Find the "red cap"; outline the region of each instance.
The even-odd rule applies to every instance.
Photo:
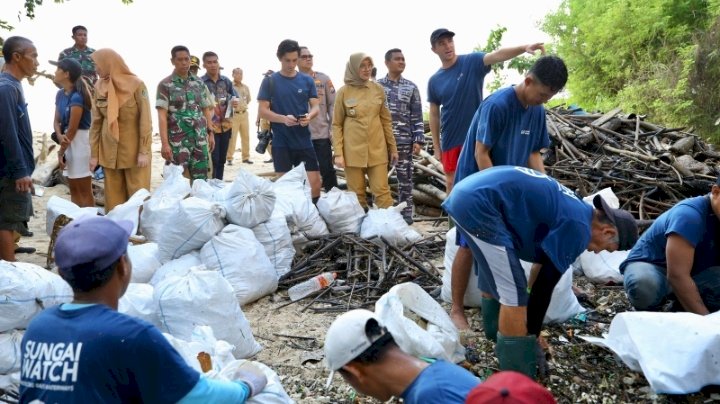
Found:
[[[465,403],[470,404],[556,404],[556,401],[550,392],[542,386],[527,376],[521,373],[513,371],[503,371],[494,374],[485,381],[474,388],[467,397]]]

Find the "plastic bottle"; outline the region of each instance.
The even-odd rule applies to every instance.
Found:
[[[298,300],[316,291],[323,289],[333,282],[337,275],[335,272],[326,272],[321,274],[295,285],[288,289],[288,293],[291,300],[294,301]]]

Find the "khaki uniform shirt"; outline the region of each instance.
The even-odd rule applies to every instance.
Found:
[[[147,88],[143,82],[136,90],[133,97],[129,99],[120,107],[118,119],[119,133],[119,141],[116,142],[110,133],[107,118],[107,99],[103,98],[96,99],[92,111],[92,124],[90,130],[91,156],[99,159],[99,165],[112,169],[124,169],[136,167],[139,152],[151,153],[152,134],[151,109]]]
[[[235,110],[239,115],[247,111],[251,98],[249,87],[245,84],[242,83],[238,85],[237,83],[233,82],[233,86],[235,90],[238,95],[239,101],[239,106]]]
[[[332,127],[333,131],[333,145],[336,156],[344,156],[345,165],[351,167],[370,167],[381,164],[387,164],[389,160],[388,154],[397,152],[396,140],[393,134],[391,116],[382,86],[373,82],[369,82],[364,86],[344,86],[339,89],[336,95]]]

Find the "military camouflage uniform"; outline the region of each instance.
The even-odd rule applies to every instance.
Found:
[[[203,110],[212,107],[213,103],[209,96],[209,91],[203,82],[197,77],[191,74],[185,80],[174,73],[159,82],[157,90],[156,107],[168,110],[167,125],[168,140],[172,151],[173,163],[184,166],[188,168],[191,179],[208,179],[208,161],[207,124]]]
[[[425,141],[421,99],[417,86],[412,82],[401,77],[396,83],[387,76],[378,80],[377,83],[383,86],[392,118],[393,130],[397,145],[399,158],[396,168],[396,173],[398,181],[398,202],[407,202],[407,206],[401,213],[406,220],[412,220],[413,202],[412,198],[413,180],[412,181],[413,169],[412,151],[414,143],[423,145]]]
[[[58,61],[68,58],[76,60],[80,63],[83,76],[90,80],[94,85],[97,80],[98,76],[96,72],[95,64],[90,55],[96,50],[87,46],[83,51],[73,46],[62,51],[58,57]]]

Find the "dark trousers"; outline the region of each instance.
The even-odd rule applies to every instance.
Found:
[[[229,145],[232,130],[227,130],[229,131],[214,134],[215,144],[212,154],[213,173],[212,178],[223,180],[224,166],[226,162],[226,157]]]
[[[338,184],[335,169],[333,163],[332,148],[330,139],[314,139],[312,141],[316,156],[318,161],[320,174],[322,179],[322,186],[325,192],[329,192],[333,187],[337,187]]]

